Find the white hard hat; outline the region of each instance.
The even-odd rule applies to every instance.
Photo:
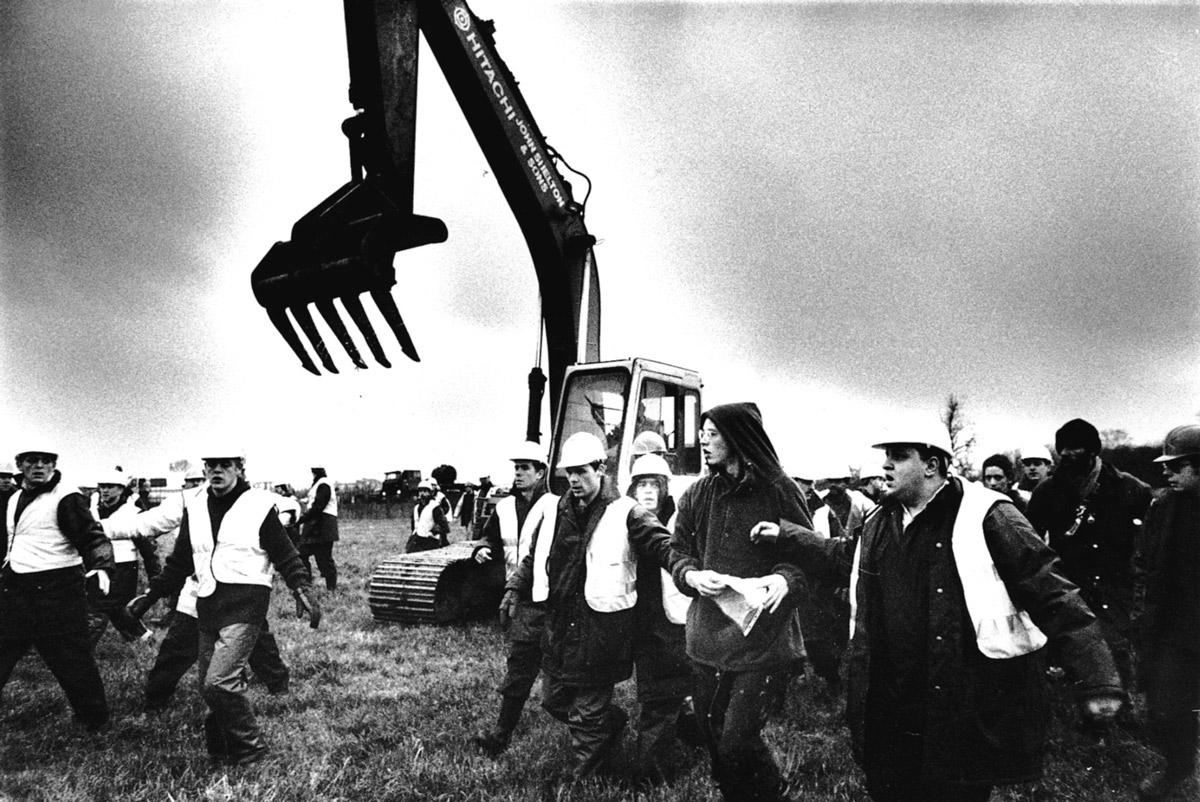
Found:
[[[102,471],[96,481],[97,486],[104,485],[115,485],[123,487],[128,486],[128,479],[120,470],[110,469],[111,470]]]
[[[656,454],[646,454],[636,459],[632,465],[631,476],[635,479],[642,476],[661,476],[669,479],[672,475],[669,465],[664,458]]]
[[[57,451],[44,448],[26,448],[16,453],[14,458],[16,462],[20,462],[22,457],[31,454],[45,454],[50,456],[56,462],[59,456]]]
[[[582,466],[598,462],[603,462],[608,458],[604,446],[596,436],[586,432],[577,432],[569,437],[563,445],[557,468],[562,469]]]
[[[437,489],[437,485],[432,479],[426,479],[421,481],[418,485],[418,489],[428,490],[434,493]]]
[[[953,458],[953,451],[948,430],[938,419],[927,419],[890,427],[885,439],[873,444],[872,448],[884,448],[890,445],[908,444],[932,447],[944,453],[949,457]]]
[[[667,448],[664,439],[657,433],[651,430],[647,430],[640,433],[633,439],[632,449],[634,457],[648,454],[660,454],[666,452]]]
[[[542,465],[545,465],[547,460],[544,448],[538,443],[531,441],[525,441],[515,448],[509,458],[510,461],[517,462],[529,462]]]
[[[202,460],[223,459],[234,459],[245,460],[245,452],[240,446],[229,443],[224,443],[218,442],[215,448],[226,449],[222,451],[214,450],[210,448],[204,451],[201,457]]]
[[[0,475],[16,475],[17,470],[13,462],[9,461],[0,462]]]
[[[183,476],[184,481],[193,480],[200,480],[202,481],[206,479],[202,466],[194,466],[188,468],[185,472]]]
[[[1039,460],[1043,460],[1049,463],[1053,463],[1053,459],[1049,450],[1045,445],[1033,445],[1022,449],[1020,453],[1022,461],[1035,459]]]

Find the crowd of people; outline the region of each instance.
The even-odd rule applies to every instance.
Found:
[[[1136,789],[1142,799],[1165,799],[1193,775],[1200,730],[1200,425],[1181,425],[1167,434],[1158,460],[1168,487],[1158,492],[1103,460],[1099,432],[1086,420],[1070,420],[1055,432],[1054,455],[1043,446],[986,458],[977,482],[955,474],[948,432],[938,421],[897,430],[878,443],[881,470],[857,476],[791,476],[783,468],[755,403],[714,406],[699,417],[704,472],[675,499],[665,443],[639,435],[628,488],[605,473],[610,453],[598,437],[580,431],[563,442],[555,467],[567,475],[567,492],[551,494],[544,447],[524,442],[512,451],[512,487],[483,525],[474,560],[504,565],[506,580],[500,611],[507,653],[495,723],[474,740],[492,758],[509,749],[538,676],[542,677],[541,708],[567,728],[574,781],[600,773],[632,720],[638,782],[667,783],[703,749],[716,787],[726,800],[784,800],[794,792],[762,733],[806,663],[831,697],[844,700],[853,751],[873,800],[987,800],[997,786],[1036,780],[1042,774],[1050,683],[1074,696],[1081,725],[1097,736],[1121,726],[1155,746],[1165,763]],[[252,669],[273,693],[287,693],[290,675],[266,622],[273,577],[280,575],[314,628],[321,615],[310,557],[329,592],[336,591],[337,495],[324,470],[316,467],[304,509],[286,485],[273,492],[249,486],[244,455],[230,448],[209,453],[169,501],[144,510],[122,473],[104,474],[93,501],[62,480],[56,451],[25,450],[0,471],[0,691],[30,647],[38,652],[62,687],[80,725],[105,730],[110,716],[93,649],[109,624],[130,643],[148,637],[142,618],[162,598],[173,612],[145,687],[146,711],[162,710],[191,665],[200,665],[206,751],[224,765],[255,763],[269,750],[247,696],[247,673]],[[446,545],[450,504],[436,483],[424,482],[413,513],[409,552]],[[636,717],[614,701],[618,682],[636,679]],[[161,564],[153,544],[169,532],[175,543]],[[137,594],[139,556],[148,579],[145,593]]]
[[[0,527],[0,693],[20,660],[31,648],[37,651],[63,689],[79,723],[93,733],[110,728],[110,712],[94,649],[109,623],[127,641],[143,641],[152,636],[141,620],[159,599],[169,599],[169,625],[145,684],[145,711],[162,711],[190,666],[198,664],[202,696],[209,710],[203,726],[208,754],[217,764],[242,765],[257,762],[269,751],[247,696],[247,669],[253,669],[273,693],[287,693],[289,673],[266,621],[276,571],[295,596],[297,607],[317,627],[321,608],[311,592],[312,574],[307,558],[314,555],[329,592],[337,587],[332,545],[338,538],[336,497],[322,468],[314,468],[307,511],[300,515],[291,496],[249,486],[245,457],[238,448],[221,446],[203,458],[203,470],[185,475],[183,489],[155,507],[117,470],[96,478],[94,501],[62,478],[57,450],[33,448],[16,453],[14,465],[0,465]],[[160,566],[154,539],[173,532],[174,546]],[[142,555],[149,588],[138,596],[138,555]],[[294,540],[287,527],[300,526]]]
[[[1200,425],[1184,425],[1169,432],[1158,461],[1169,486],[1156,496],[1145,483],[1102,460],[1100,433],[1086,420],[1070,420],[1055,433],[1056,462],[1047,446],[1025,448],[1018,466],[1004,453],[985,459],[978,482],[955,474],[949,434],[940,422],[897,431],[873,446],[881,451],[879,474],[794,477],[784,471],[754,403],[717,406],[702,414],[700,440],[707,471],[674,500],[668,463],[639,436],[629,489],[616,488],[604,471],[609,456],[599,437],[579,432],[564,442],[556,467],[567,474],[570,489],[559,499],[546,491],[547,462],[536,443],[515,449],[513,489],[488,522],[476,560],[503,560],[508,578],[500,612],[509,641],[497,723],[475,739],[493,757],[509,747],[538,672],[543,674],[543,709],[568,727],[574,780],[595,775],[613,751],[630,716],[612,701],[614,684],[637,677],[636,770],[644,783],[669,779],[689,743],[707,748],[713,781],[726,800],[783,800],[792,793],[761,731],[806,663],[834,697],[843,695],[853,750],[873,800],[988,800],[997,786],[1036,780],[1042,773],[1051,683],[1075,698],[1081,728],[1100,739],[1115,726],[1147,739],[1166,761],[1136,788],[1140,799],[1165,799],[1194,773],[1200,725]]]

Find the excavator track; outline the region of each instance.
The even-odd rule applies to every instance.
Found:
[[[505,578],[503,565],[496,562],[480,565],[473,558],[474,551],[485,541],[462,541],[439,549],[390,557],[377,566],[369,582],[368,603],[376,621],[409,624],[447,624],[488,617],[496,614],[503,591]]]

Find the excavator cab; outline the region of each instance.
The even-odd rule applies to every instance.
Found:
[[[671,494],[676,497],[700,475],[702,466],[699,431],[701,381],[697,372],[642,358],[631,359],[573,365],[567,370],[551,444],[549,470],[551,491],[562,496],[568,490],[566,471],[557,467],[558,455],[562,445],[572,434],[583,431],[596,435],[605,444],[608,454],[604,473],[614,480],[623,494],[631,482],[631,467],[636,456],[634,442],[647,431],[660,436],[666,450],[661,454],[672,468]]]

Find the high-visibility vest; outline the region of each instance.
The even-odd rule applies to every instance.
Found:
[[[438,539],[439,535],[434,531],[434,512],[438,507],[436,500],[432,499],[423,507],[414,506],[413,511],[413,520],[414,534],[421,537],[425,537],[434,539]]]
[[[199,496],[186,509],[199,597],[209,597],[215,591],[217,583],[259,585],[271,588],[273,572],[269,557],[260,544],[260,529],[268,514],[276,515],[273,495],[265,490],[251,488],[242,493],[223,517],[218,532],[213,533],[206,494]]]
[[[329,501],[321,512],[336,517],[338,516],[338,510],[337,493],[332,483],[328,477],[322,477],[314,481],[306,497],[310,503],[316,498],[316,492],[318,487],[322,485],[328,486],[330,493]]]
[[[109,535],[112,546],[115,563],[125,563],[136,562],[138,557],[137,549],[133,541],[128,537],[118,537]],[[104,520],[117,519],[113,522],[130,521],[141,512],[131,496],[125,501]],[[91,500],[91,510],[94,517],[100,521],[99,494]]]
[[[495,514],[499,516],[499,521],[505,560],[506,576],[511,577],[529,551],[532,534],[549,511],[556,509],[560,497],[549,493],[543,493],[532,505],[523,524],[517,527],[516,497],[512,494],[500,500],[496,505]]]
[[[986,544],[982,524],[987,514],[998,501],[1010,501],[1006,496],[973,483],[962,481],[963,497],[951,535],[951,546],[967,609],[976,634],[976,644],[982,654],[992,659],[1006,659],[1028,654],[1046,645],[1047,637],[1032,621],[1028,614],[1014,605],[998,572]],[[857,610],[857,581],[861,558],[862,542],[861,538],[855,550],[851,575],[850,599],[851,603],[850,636],[854,636]]]
[[[588,606],[596,612],[615,612],[632,608],[637,602],[637,560],[629,542],[627,524],[628,513],[637,502],[623,495],[610,503],[604,511],[587,547],[585,569],[584,595]],[[544,602],[549,596],[549,581],[547,562],[556,531],[557,511],[556,505],[544,518],[533,562],[534,570],[532,596],[534,602]]]
[[[1041,648],[1047,643],[1047,637],[1032,621],[1028,613],[1014,605],[998,572],[984,538],[982,524],[987,514],[998,501],[1011,501],[1007,496],[964,480],[962,502],[955,523],[952,536],[952,548],[968,611],[975,629],[977,646],[985,656],[995,659],[1005,659],[1028,654]]]
[[[84,564],[80,554],[58,527],[58,508],[61,500],[78,489],[66,483],[61,477],[55,487],[34,497],[22,512],[20,520],[15,520],[19,499],[29,490],[22,490],[10,495],[6,517],[8,540],[5,564],[17,573],[30,573],[64,568]]]

